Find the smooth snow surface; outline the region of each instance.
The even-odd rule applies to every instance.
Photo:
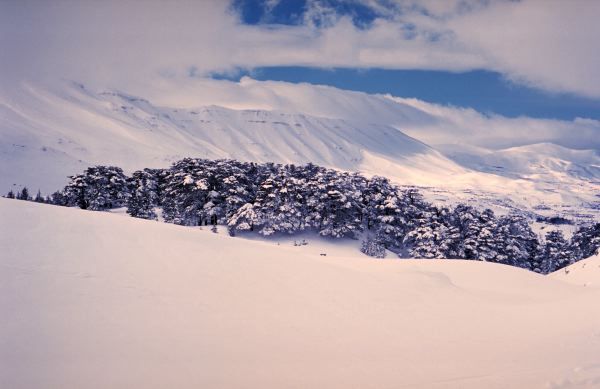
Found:
[[[597,255],[575,263],[565,268],[559,270],[551,274],[551,277],[571,283],[588,287],[593,287],[600,288],[600,255]]]
[[[231,238],[224,234],[107,214],[0,199],[0,387],[13,389],[128,388],[462,388],[591,388],[600,386],[600,289],[583,287],[511,267],[479,262],[435,260],[375,260],[362,256],[353,245],[335,245],[316,239],[307,246],[293,247],[293,237],[276,242]]]

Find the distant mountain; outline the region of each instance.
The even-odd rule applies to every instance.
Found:
[[[491,150],[465,145],[454,145],[440,146],[446,155],[465,167],[476,170],[500,175],[512,178],[533,179],[550,182],[571,179],[579,180],[579,179],[596,181],[600,180],[600,154],[594,150],[576,150],[550,143],[540,143],[530,145],[497,150]]]
[[[461,175],[467,171],[432,148],[390,126],[371,124],[358,124],[347,120],[316,117],[299,113],[258,110],[235,110],[214,106],[185,109],[170,107],[157,107],[147,100],[116,91],[93,92],[80,84],[65,83],[53,88],[27,84],[16,94],[0,103],[0,188],[7,189],[13,184],[24,185],[45,190],[53,190],[64,184],[67,175],[78,172],[89,164],[116,164],[130,170],[151,166],[164,166],[183,157],[230,158],[247,161],[289,163],[313,163],[345,170],[358,170],[368,173],[387,172],[412,184],[432,184],[449,175]]]
[[[266,109],[239,109],[249,105],[228,103],[228,107],[205,105],[211,93],[204,91],[196,107],[192,93],[178,106],[157,105],[148,99],[112,89],[92,89],[75,81],[23,83],[18,87],[0,92],[0,193],[26,185],[33,191],[52,192],[67,183],[67,176],[80,172],[87,166],[99,164],[114,164],[130,172],[146,167],[165,167],[184,157],[229,158],[247,161],[304,164],[309,162],[328,167],[371,175],[384,175],[399,184],[425,187],[424,192],[430,201],[473,201],[503,212],[516,208],[549,208],[548,216],[559,214],[585,218],[596,218],[600,212],[599,200],[600,158],[596,151],[571,149],[547,143],[493,150],[477,146],[488,131],[474,139],[470,131],[459,136],[455,125],[448,127],[448,134],[454,134],[455,144],[449,146],[439,141],[453,137],[448,135],[438,139],[434,134],[442,133],[448,124],[428,111],[388,97],[301,84],[292,86],[286,84],[262,85],[255,105]],[[436,144],[435,148],[415,138],[428,139]],[[411,137],[401,131],[405,126]],[[269,95],[267,86],[274,88]]]

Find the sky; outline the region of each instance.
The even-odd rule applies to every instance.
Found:
[[[414,99],[462,113],[473,110],[489,119],[542,119],[536,125],[559,123],[566,137],[582,123],[595,134],[600,134],[600,32],[600,2],[585,0],[280,0],[204,0],[145,1],[143,5],[133,0],[99,2],[64,0],[0,1],[0,92],[25,80],[53,78],[62,78],[135,92],[154,94],[165,104],[183,103],[183,98],[177,96],[179,90],[196,84],[197,101],[220,103],[239,100],[236,95],[223,96],[228,91],[240,91],[248,86],[239,84],[242,79],[330,85],[337,88]],[[276,92],[263,91],[261,95],[247,95],[259,99]],[[213,90],[201,92],[209,84]],[[266,105],[257,100],[256,107]]]
[[[452,71],[420,69],[400,69],[373,67],[362,68],[350,67],[339,67],[327,68],[299,66],[271,66],[225,74],[216,73],[214,77],[237,80],[246,75],[258,80],[273,80],[330,85],[340,88],[375,93],[388,93],[401,97],[415,97],[429,102],[464,107],[471,107],[481,112],[494,113],[511,117],[526,116],[546,118],[571,119],[578,117],[600,119],[600,99],[561,90],[536,88],[534,83],[520,82],[510,79],[510,75],[484,68],[460,72]],[[426,7],[430,2],[407,2],[403,8],[401,2],[378,1],[380,2],[327,0],[316,2],[297,0],[266,1],[262,0],[234,0],[232,7],[240,16],[242,23],[250,25],[287,25],[298,26],[314,23],[320,26],[329,24],[333,26],[339,19],[348,18],[357,29],[367,30],[374,27],[379,19],[392,20],[399,15],[415,12],[434,17],[433,12],[427,11]],[[403,36],[418,35],[416,24],[406,22]],[[459,13],[460,3],[446,8]],[[462,2],[463,12],[467,12],[469,2]],[[418,6],[422,7],[420,11],[413,10]],[[437,1],[437,7],[444,5]],[[573,6],[581,8],[581,3]],[[319,16],[309,16],[311,12]],[[315,12],[318,7],[322,12]]]
[[[499,73],[482,70],[476,70],[465,72],[452,72],[421,70],[399,70],[375,68],[369,69],[343,68],[325,68],[290,66],[275,66],[222,74],[216,73],[212,75],[215,79],[238,80],[245,76],[258,80],[266,80],[283,81],[296,83],[303,82],[314,84],[334,86],[338,88],[371,93],[386,93],[400,97],[412,97],[439,104],[473,108],[483,113],[498,114],[509,117],[527,116],[532,117],[570,120],[578,117],[585,118],[600,119],[600,99],[587,98],[568,93],[554,93],[530,87],[510,81]]]

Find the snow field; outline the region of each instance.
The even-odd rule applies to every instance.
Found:
[[[289,243],[296,237],[278,241],[247,240],[201,230],[95,212],[0,199],[0,267],[0,311],[6,320],[0,321],[0,388],[198,388],[320,388],[541,388],[594,387],[600,383],[600,330],[599,289],[579,286],[511,267],[471,261],[429,260],[374,260],[360,254],[353,245],[329,247],[327,241],[311,238],[307,246],[295,247]]]

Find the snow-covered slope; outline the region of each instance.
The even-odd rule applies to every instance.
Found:
[[[514,147],[495,151],[463,144],[446,145],[441,147],[445,154],[464,166],[475,170],[482,171],[514,178],[521,178],[546,182],[561,182],[577,180],[588,180],[600,182],[600,154],[594,150],[576,150],[549,143],[540,143],[526,146]]]
[[[196,229],[113,215],[0,199],[0,316],[0,387],[13,389],[98,388],[345,388],[539,388],[596,387],[600,382],[600,310],[596,310],[600,289],[584,288],[511,267],[480,262],[457,261],[375,260],[363,256],[353,248],[314,239],[307,246],[295,247],[289,242],[251,241]]]
[[[236,85],[241,95],[239,103],[223,98],[223,85],[206,84],[215,88],[213,101],[226,103],[229,108],[210,105],[193,105],[195,95],[200,103],[211,101],[210,92],[191,89],[187,99],[160,99],[155,88],[152,96],[161,101],[181,101],[182,106],[165,106],[115,90],[90,88],[74,82],[29,82],[0,92],[0,194],[26,184],[34,193],[39,188],[46,194],[58,189],[66,183],[68,175],[75,174],[92,164],[114,164],[130,172],[145,167],[165,167],[175,160],[185,157],[226,158],[263,162],[298,163],[310,162],[328,167],[386,176],[398,184],[421,186],[428,198],[434,201],[469,202],[501,211],[518,208],[533,211],[539,205],[551,216],[558,214],[585,221],[600,219],[599,190],[599,157],[595,151],[575,150],[550,144],[539,144],[494,151],[471,144],[491,135],[488,130],[473,138],[472,129],[464,133],[458,132],[460,122],[450,125],[442,120],[447,110],[429,112],[431,107],[405,100],[305,84],[261,83],[246,80]],[[441,152],[400,131],[406,129],[411,135],[436,142]],[[451,137],[456,134],[454,147],[438,143]],[[266,109],[245,109],[250,98],[256,99],[252,104]]]
[[[575,263],[567,267],[552,273],[550,276],[556,279],[568,282],[573,284],[586,286],[587,287],[600,287],[600,255],[597,255]]]
[[[91,164],[114,164],[130,170],[146,167],[161,167],[183,157],[226,158],[261,162],[300,163],[312,163],[345,170],[360,170],[376,174],[381,165],[394,175],[405,179],[406,183],[423,184],[440,181],[449,175],[462,175],[467,171],[433,149],[389,126],[351,122],[346,120],[315,117],[299,113],[253,110],[235,110],[212,106],[187,109],[156,107],[151,102],[119,92],[93,92],[78,84],[65,82],[52,87],[27,84],[0,103],[0,187],[7,188],[14,183],[47,190],[56,190],[65,183],[67,174],[79,172],[83,166]]]
[[[465,168],[511,179],[511,183],[507,187],[513,192],[504,197],[516,203],[518,207],[528,208],[527,204],[531,204],[536,212],[548,216],[562,215],[580,221],[600,220],[600,196],[600,154],[595,150],[576,150],[550,143],[542,143],[497,150],[492,150],[463,143],[457,143],[437,146],[445,155]]]

